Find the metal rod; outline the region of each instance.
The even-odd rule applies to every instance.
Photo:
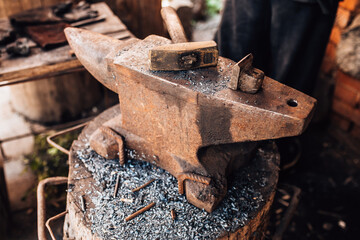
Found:
[[[143,208],[139,210],[125,218],[125,221],[128,221],[134,218],[140,214],[141,214],[146,211],[148,210],[155,205],[155,202],[153,202]]]
[[[68,212],[68,210],[65,211],[59,214],[48,219],[45,224],[49,232],[52,239],[52,240],[56,240],[56,239],[51,228],[50,223],[55,220],[61,217],[66,215]]]
[[[51,177],[43,180],[39,182],[37,190],[37,218],[38,238],[40,240],[46,240],[45,222],[46,216],[46,212],[45,191],[45,187],[48,185],[56,185],[65,184],[69,181],[67,177]]]
[[[180,195],[184,194],[184,184],[185,180],[190,180],[202,183],[208,185],[210,184],[211,180],[211,178],[199,175],[200,174],[190,173],[181,173],[177,179],[178,181],[178,190]]]
[[[113,196],[115,199],[118,191],[118,189],[120,178],[120,174],[117,175],[116,184],[114,190]]]
[[[156,180],[154,179],[149,180],[147,183],[146,183],[134,189],[132,189],[132,192],[135,192],[141,190],[143,188],[144,188]]]
[[[75,130],[85,126],[89,123],[87,122],[80,124],[76,126],[71,127],[55,133],[47,137],[47,141],[48,143],[62,152],[68,155],[70,154],[70,151],[64,148],[53,141],[52,138],[54,138],[61,135]]]

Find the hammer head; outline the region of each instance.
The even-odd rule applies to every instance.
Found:
[[[149,51],[157,47],[170,44],[170,40],[156,36],[150,36],[143,40],[133,40],[126,43],[84,30],[69,28],[64,31],[75,53],[87,70],[106,86],[119,94],[121,115],[109,121],[109,126],[123,137],[126,148],[135,149],[141,158],[165,169],[182,182],[188,201],[197,206],[211,212],[226,194],[228,176],[247,163],[256,149],[256,143],[263,140],[299,135],[306,129],[315,107],[316,100],[298,91],[264,76],[261,91],[255,94],[231,90],[227,86],[231,78],[232,67],[236,64],[231,60],[219,57],[217,66],[185,71],[151,71],[148,57]]]

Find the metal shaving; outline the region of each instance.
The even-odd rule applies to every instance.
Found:
[[[91,228],[93,233],[104,239],[215,239],[229,232],[233,232],[246,224],[259,207],[263,206],[264,200],[258,189],[267,185],[267,173],[259,167],[248,166],[238,173],[229,185],[227,195],[214,212],[211,214],[188,203],[185,196],[179,195],[177,185],[177,180],[167,172],[146,162],[134,160],[128,160],[124,166],[120,166],[117,160],[106,160],[91,150],[88,143],[85,148],[77,152],[78,158],[82,160],[86,168],[93,176],[98,186],[102,186],[103,191],[88,195],[95,206],[89,210],[88,217],[92,223]],[[152,202],[157,203],[154,207],[128,222],[124,220],[127,216]],[[260,148],[253,162],[255,166],[260,159],[271,160],[271,156],[263,155]],[[152,178],[156,179],[153,183],[137,192],[133,193],[132,189],[147,182]],[[121,175],[117,196],[113,198],[113,191],[116,180],[117,174]],[[172,220],[170,212],[173,208],[176,212],[176,221]],[[136,156],[135,152],[127,150],[127,156]]]
[[[217,71],[213,71],[211,72],[206,68],[201,69],[171,72],[173,81],[177,83],[177,80],[186,80],[185,84],[192,90],[206,94],[214,95],[216,93],[227,88],[227,85],[230,80],[230,76],[226,76],[222,73],[223,69],[229,70],[232,65],[232,62],[225,66],[225,62],[220,58],[217,67]],[[166,74],[166,71],[153,71],[152,74],[154,75],[158,75],[162,77]]]

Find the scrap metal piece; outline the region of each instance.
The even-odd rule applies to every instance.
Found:
[[[252,68],[253,55],[250,53],[233,66],[231,78],[228,87],[233,90],[237,90],[239,89],[244,92],[253,94],[259,91],[263,82],[265,76],[264,72],[256,68]]]
[[[200,174],[190,173],[182,173],[178,176],[177,181],[178,179],[178,190],[180,195],[184,194],[184,182],[185,180],[189,180],[201,183],[207,185],[209,185],[211,181],[211,178],[199,175]]]
[[[74,7],[68,10],[70,11],[64,11],[64,13],[62,14],[58,12],[58,16],[59,14],[63,20],[70,23],[98,17],[98,11],[91,9],[91,5],[90,4],[85,2],[86,1],[80,1],[77,5],[73,6]]]
[[[116,183],[114,189],[113,196],[115,199],[118,191],[118,190],[120,179],[120,174],[117,175]]]
[[[64,34],[64,30],[65,28],[70,26],[69,24],[61,22],[53,24],[46,24],[31,26],[29,26],[25,28],[27,33],[28,33],[32,40],[33,40],[43,48],[48,48],[58,46],[67,42]]]
[[[144,160],[157,165],[177,177],[181,173],[191,173],[212,178],[208,185],[195,181],[185,181],[184,191],[189,202],[209,212],[213,211],[225,195],[227,190],[227,179],[232,173],[245,165],[255,151],[259,141],[299,135],[306,129],[314,111],[316,100],[298,91],[264,76],[262,88],[257,94],[250,94],[226,88],[231,76],[231,68],[235,63],[231,60],[219,57],[217,66],[212,68],[202,68],[195,71],[151,71],[148,59],[143,57],[153,48],[170,44],[171,40],[157,36],[150,36],[143,40],[124,45],[121,41],[81,29],[67,28],[65,32],[70,45],[85,68],[107,87],[118,93],[121,112],[120,116],[109,120],[107,124],[125,139],[127,148],[136,152]]]
[[[176,220],[176,213],[174,209],[171,209],[171,216],[173,221]]]
[[[198,42],[182,43],[166,45],[155,47],[150,50],[150,70],[169,70],[173,71],[186,70],[205,67],[216,66],[218,61],[218,53],[217,46],[216,42],[212,41],[206,41],[202,42]]]
[[[30,53],[30,49],[29,47],[27,38],[19,38],[13,43],[7,45],[6,47],[6,51],[9,55],[14,56],[28,56]]]
[[[76,27],[87,25],[106,20],[104,16],[101,16],[97,18],[90,18],[70,24],[62,22],[57,23],[47,24],[33,25],[25,27],[25,32],[29,35],[31,39],[44,49],[47,49],[60,46],[67,43],[67,41],[64,33],[64,29],[71,26]]]
[[[105,126],[103,126],[94,132],[90,138],[90,145],[96,152],[102,156],[107,159],[113,159],[117,157],[119,158],[120,165],[124,165],[126,160],[125,155],[124,142],[122,136],[109,127]]]

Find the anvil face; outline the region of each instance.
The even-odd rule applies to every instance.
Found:
[[[227,177],[247,162],[256,147],[256,141],[299,135],[305,130],[312,116],[316,100],[298,91],[269,78],[265,77],[262,89],[256,94],[248,94],[226,88],[231,76],[231,68],[235,63],[228,59],[219,57],[218,66],[202,69],[176,72],[150,71],[148,55],[149,50],[155,47],[172,43],[168,39],[152,35],[143,40],[135,40],[124,42],[84,30],[69,28],[65,30],[69,42],[78,58],[89,72],[99,81],[119,95],[121,114],[114,122],[112,128],[124,137],[126,147],[137,151],[147,161],[154,163],[163,168],[179,179],[185,174],[210,178],[211,182],[207,185],[196,179],[186,179],[185,188],[187,199],[196,206],[211,212],[226,194]]]

